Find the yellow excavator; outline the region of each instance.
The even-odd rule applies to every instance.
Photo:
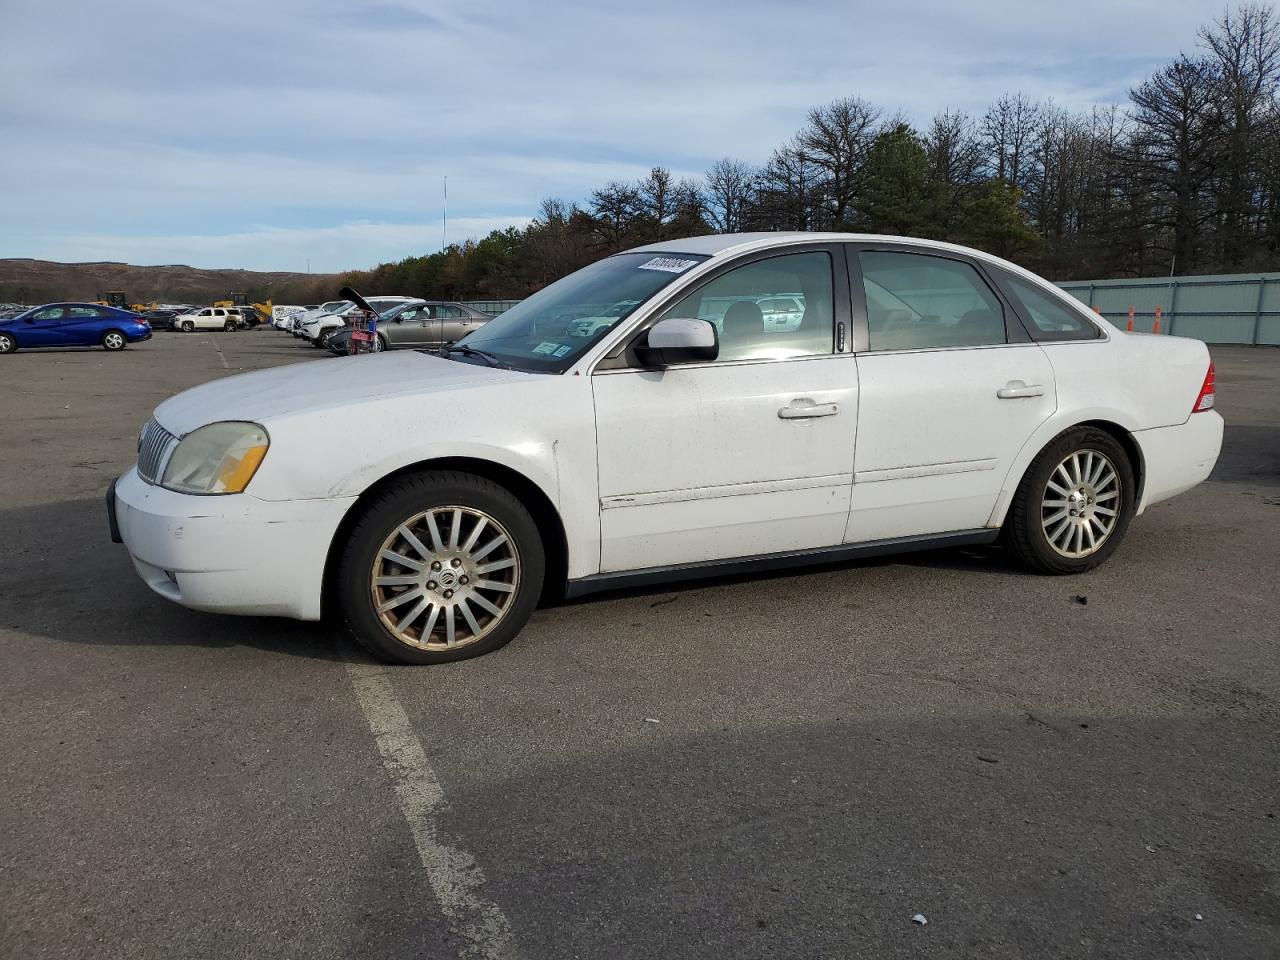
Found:
[[[252,309],[256,313],[260,323],[271,324],[273,305],[271,299],[264,302],[249,302],[247,293],[239,292],[232,292],[229,299],[216,301],[211,305],[216,308],[222,308],[235,307]]]
[[[149,310],[154,310],[158,308],[158,302],[129,304],[127,294],[123,291],[109,291],[100,294],[98,299],[92,302],[99,305],[108,306],[128,310],[139,313],[143,313]]]

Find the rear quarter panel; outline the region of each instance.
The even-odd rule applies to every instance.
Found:
[[[1112,422],[1130,433],[1186,423],[1209,365],[1209,351],[1203,342],[1185,338],[1124,333],[1107,326],[1108,339],[1041,344],[1054,370],[1058,401],[1057,412],[1028,439],[1013,462],[988,525],[1000,526],[1026,469],[1042,449],[1060,433],[1079,424],[1091,421]]]

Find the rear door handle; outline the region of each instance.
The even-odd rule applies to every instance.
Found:
[[[1043,396],[1044,392],[1043,386],[1034,384],[1029,385],[1020,380],[1011,380],[1003,387],[997,390],[997,397],[1001,399],[1029,398]]]
[[[818,404],[809,398],[799,398],[792,401],[789,405],[779,409],[778,416],[783,419],[807,419],[838,415],[838,405],[834,403]]]

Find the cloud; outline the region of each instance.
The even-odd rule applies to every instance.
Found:
[[[0,155],[0,256],[76,257],[94,242],[120,250],[149,250],[158,242],[263,266],[281,266],[297,249],[268,242],[256,224],[318,238],[328,229],[350,239],[329,249],[357,265],[438,247],[438,233],[362,233],[363,225],[430,224],[439,216],[440,186],[448,175],[451,213],[479,222],[512,223],[531,215],[544,195],[579,199],[608,180],[636,177],[656,163],[692,175],[726,154],[757,163],[798,128],[809,106],[856,94],[921,124],[943,107],[979,112],[998,95],[1015,89],[1074,108],[1118,100],[1154,66],[1195,43],[1195,30],[1208,15],[1201,0],[1076,0],[1067,15],[1058,1],[974,0],[966,4],[832,0],[780,7],[774,0],[658,0],[628,5],[579,0],[530,4],[517,0],[291,0],[174,4],[166,0],[120,0],[79,6],[73,22],[58,4],[11,4],[0,43],[7,84],[0,100],[5,149]],[[184,257],[156,251],[163,263]]]

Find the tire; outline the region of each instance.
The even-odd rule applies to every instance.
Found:
[[[376,333],[371,352],[384,352],[389,349],[388,342],[383,334]]]
[[[223,328],[224,332],[235,332],[237,329],[237,324],[233,321],[229,320],[225,322],[225,323]]]
[[[194,321],[183,321],[180,325],[181,332],[189,333],[193,332],[195,328],[194,325]]]
[[[1132,519],[1135,504],[1136,486],[1133,468],[1125,449],[1111,434],[1093,427],[1074,427],[1061,434],[1045,447],[1028,468],[1016,493],[1003,531],[1006,545],[1022,564],[1039,573],[1061,575],[1081,573],[1102,564],[1117,548]]]
[[[394,663],[423,665],[456,661],[488,653],[505,645],[521,631],[538,604],[545,572],[544,548],[538,530],[528,511],[509,490],[485,478],[456,471],[427,471],[399,478],[372,498],[340,546],[331,589],[342,630],[376,658]],[[387,558],[387,552],[412,562],[402,566]],[[449,547],[455,521],[458,525],[456,547]],[[405,581],[380,586],[377,578]],[[435,522],[438,538],[432,535],[428,515]],[[449,645],[450,623],[455,643]]]
[[[124,334],[117,330],[108,330],[103,336],[101,340],[102,347],[109,352],[113,352],[123,350],[127,344],[127,339]]]
[[[0,354],[14,353],[17,349],[16,339],[10,334],[6,332],[0,332]]]

